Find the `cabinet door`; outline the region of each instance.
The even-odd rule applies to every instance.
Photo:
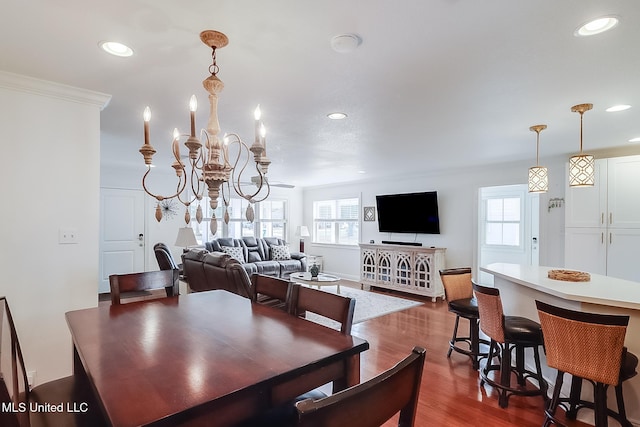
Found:
[[[639,282],[640,282],[640,269],[638,265],[640,260],[638,256],[638,249],[640,246],[640,229],[613,229],[609,228],[607,236],[607,276]]]
[[[610,228],[640,228],[640,156],[629,156],[627,157],[613,158],[609,159],[608,166],[608,214],[606,220]]]
[[[607,275],[607,254],[606,229],[594,228],[566,228],[565,235],[565,267],[571,269],[604,275]]]
[[[606,220],[607,192],[607,159],[598,159],[595,163],[595,185],[592,187],[587,187],[571,188],[566,182],[565,207],[565,227],[599,227],[605,224]],[[565,175],[568,176],[568,167]]]

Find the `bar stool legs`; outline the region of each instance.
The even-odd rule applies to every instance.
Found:
[[[542,375],[541,364],[539,353],[537,345],[533,345],[523,346],[519,344],[501,343],[492,340],[490,346],[489,353],[486,365],[480,371],[481,380],[480,385],[483,386],[485,382],[498,390],[499,397],[498,401],[500,407],[505,408],[508,406],[508,401],[511,395],[530,396],[541,396],[546,407],[547,401],[547,384]],[[536,367],[536,373],[526,369],[524,365],[524,349],[527,347],[532,348]],[[538,384],[538,389],[526,389],[526,383],[528,378],[534,378]],[[495,370],[500,370],[500,376],[498,381],[491,378],[490,372]],[[515,373],[517,385],[511,386],[511,375]],[[512,352],[515,351],[516,361],[515,366],[512,366]],[[498,358],[498,363],[493,363],[494,358]]]

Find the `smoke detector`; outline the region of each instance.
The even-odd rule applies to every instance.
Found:
[[[353,51],[361,44],[362,40],[358,35],[349,33],[351,34],[343,34],[334,36],[331,40],[331,46],[334,51],[341,53],[348,53]]]

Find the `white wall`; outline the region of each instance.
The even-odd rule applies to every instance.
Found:
[[[3,154],[2,173],[4,206],[0,221],[3,255],[0,259],[0,271],[4,272],[0,285],[0,295],[7,296],[16,324],[28,371],[36,371],[36,384],[71,374],[72,368],[72,343],[64,315],[68,311],[97,305],[99,212],[99,143],[100,111],[111,98],[106,95],[7,73],[0,72],[0,124]],[[58,244],[60,228],[77,229],[77,244]]]
[[[304,190],[304,223],[312,225],[312,201],[346,197],[361,197],[361,206],[376,206],[375,196],[380,194],[404,193],[436,190],[438,195],[441,235],[391,233],[378,233],[377,222],[361,222],[361,242],[388,240],[395,241],[417,241],[426,246],[447,247],[446,262],[448,267],[476,266],[477,252],[477,210],[478,188],[483,187],[526,183],[529,164],[513,163],[470,169],[437,172],[416,176],[366,181],[350,184],[312,188]],[[549,198],[564,197],[564,159],[555,159],[545,163],[549,169],[550,179],[550,191],[540,196],[541,212],[541,255],[540,264],[562,265],[563,261],[564,209],[557,209],[547,212],[547,202]],[[324,256],[324,271],[355,280],[359,280],[359,249],[307,243],[307,253]]]

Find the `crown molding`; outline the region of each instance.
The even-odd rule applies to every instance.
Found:
[[[1,88],[64,100],[79,103],[98,106],[101,111],[108,105],[111,99],[111,95],[49,81],[39,79],[27,76],[4,71],[0,71],[0,86]]]

